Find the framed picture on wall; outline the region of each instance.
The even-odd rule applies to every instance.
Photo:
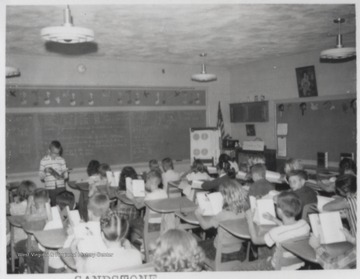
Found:
[[[304,67],[296,68],[297,85],[299,94],[299,97],[311,97],[316,96],[318,95],[317,88],[315,72],[315,67],[313,66],[308,66]]]
[[[246,124],[246,132],[247,136],[256,136],[255,125],[253,124]]]

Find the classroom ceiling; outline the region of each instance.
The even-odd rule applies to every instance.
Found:
[[[95,42],[73,45],[44,42],[40,37],[40,31],[42,27],[63,25],[64,6],[6,6],[6,52],[14,54],[76,56],[83,56],[136,61],[183,64],[199,64],[202,60],[198,54],[207,51],[206,63],[211,65],[230,66],[275,57],[335,47],[337,28],[332,19],[343,16],[347,21],[342,25],[343,41],[345,46],[355,46],[356,28],[355,5],[267,4],[252,4],[182,5],[168,4],[166,5],[104,5],[70,6],[75,26],[91,28],[95,33]]]

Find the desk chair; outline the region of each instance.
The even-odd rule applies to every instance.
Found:
[[[219,239],[218,244],[220,244],[218,248],[217,246],[216,252],[215,259],[211,259],[207,257],[205,259],[205,265],[210,269],[214,271],[228,271],[241,270],[241,264],[242,262],[238,259],[225,262],[221,262],[221,260],[224,248],[228,248],[228,251],[232,252],[236,252],[240,250],[237,248],[232,251],[230,248],[234,246],[238,246],[238,240],[237,242],[234,238],[234,241],[228,244],[224,244],[223,241],[225,230],[221,227],[219,226],[217,230],[218,237]],[[248,261],[249,257],[250,247],[250,245],[248,245],[247,252],[247,256],[246,260]]]
[[[176,187],[175,187],[170,183],[168,183],[167,192],[168,197],[170,198],[174,198],[181,197],[182,193],[182,190]]]
[[[153,212],[149,212],[152,211],[147,207],[146,206],[145,212],[144,225],[143,238],[143,242],[145,254],[145,262],[148,263],[151,261],[150,256],[150,252],[154,249],[150,249],[154,246],[157,239],[160,236],[161,232],[161,223],[159,226],[159,230],[152,231],[149,227],[150,225],[149,220],[152,218],[157,218],[162,217],[162,214]]]

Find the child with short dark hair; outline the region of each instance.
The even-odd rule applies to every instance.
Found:
[[[201,186],[204,190],[213,191],[218,191],[219,189],[220,184],[224,183],[228,183],[230,179],[231,180],[235,179],[236,175],[236,171],[232,166],[232,162],[230,156],[226,154],[221,154],[218,161],[217,168],[218,173],[219,177],[213,180],[209,181],[205,181]]]
[[[242,270],[266,270],[297,269],[304,265],[304,262],[291,253],[286,251],[282,248],[281,243],[297,238],[309,236],[310,227],[305,220],[296,220],[300,214],[302,209],[302,205],[298,196],[293,192],[283,192],[278,195],[276,212],[281,221],[277,220],[280,225],[272,229],[263,236],[259,236],[256,231],[253,221],[253,214],[251,210],[246,211],[246,215],[252,242],[256,245],[262,245],[266,244],[269,248],[276,244],[276,248],[273,256],[243,265]],[[274,221],[275,217],[271,216],[270,214],[266,214],[264,217],[270,220]]]
[[[89,186],[89,192],[88,196],[90,197],[94,195],[94,194],[98,192],[97,187],[98,186],[106,186],[108,182],[106,176],[106,172],[104,178],[103,173],[103,166],[101,170],[102,172],[101,174],[100,172],[101,164],[96,160],[91,160],[88,165],[87,172],[89,176],[88,180]]]
[[[117,204],[117,206],[116,210],[119,216],[126,219],[130,221],[139,217],[140,213],[138,209],[133,205],[130,205],[123,203],[120,199]],[[138,179],[138,175],[133,167],[129,166],[125,166],[122,170],[120,175],[119,184],[119,191],[123,191],[124,193],[126,190],[126,178],[137,179]]]
[[[202,271],[205,259],[203,251],[198,245],[196,239],[188,232],[177,229],[170,229],[162,235],[159,238],[156,243],[156,249],[154,255],[155,272],[191,272]]]
[[[357,185],[356,176],[349,174],[339,176],[335,183],[335,191],[339,196],[335,198],[335,200],[328,203],[323,206],[323,211],[332,211],[345,210],[350,228],[351,233],[355,238],[357,234]]]
[[[75,199],[75,197],[73,193],[69,191],[65,191],[58,193],[55,199],[57,207],[58,205],[61,211],[67,206],[69,206],[70,211],[71,210],[75,209],[76,204]]]
[[[166,191],[164,192],[168,192],[168,182],[180,180],[180,174],[174,170],[173,162],[171,158],[167,157],[162,160],[162,167],[164,171],[162,174],[162,179],[163,189]]]
[[[160,166],[158,162],[159,161],[155,159],[151,159],[149,162],[149,167],[150,171],[157,171],[161,174],[162,172]]]
[[[304,206],[311,203],[317,203],[317,195],[315,191],[313,189],[306,185],[307,175],[307,173],[303,170],[294,170],[289,173],[289,184],[292,191],[298,195],[302,203],[302,206]]]
[[[352,159],[348,158],[344,158],[340,161],[339,166],[339,172],[340,176],[345,174],[349,174],[356,175],[356,164]]]
[[[266,177],[266,168],[264,164],[256,164],[251,167],[251,172],[252,178],[254,182],[251,186],[250,184],[249,192],[249,196],[254,196],[258,198],[260,197],[260,198],[266,195],[271,191],[275,189],[274,185],[267,181],[265,177]]]

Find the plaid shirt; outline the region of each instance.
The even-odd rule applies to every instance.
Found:
[[[342,254],[338,256],[334,257],[330,254],[327,251],[324,247],[320,246],[316,249],[316,257],[320,265],[325,269],[352,269],[356,268],[356,248],[350,249],[346,251]]]

